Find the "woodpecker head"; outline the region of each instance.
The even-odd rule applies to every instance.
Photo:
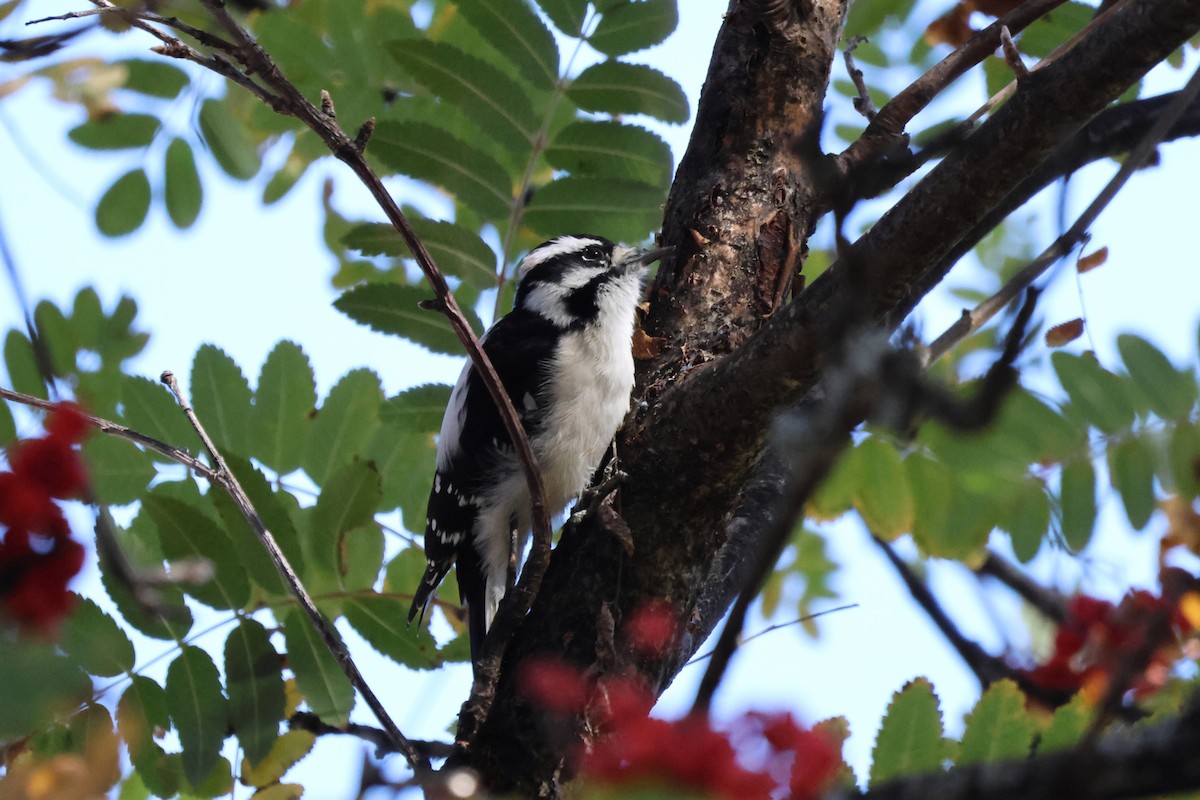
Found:
[[[523,260],[518,270],[518,284],[514,307],[535,312],[562,328],[576,328],[594,323],[608,304],[601,301],[617,292],[622,296],[636,296],[649,264],[668,252],[671,248],[643,249],[614,243],[602,237],[586,235],[567,235],[555,238],[531,250]]]

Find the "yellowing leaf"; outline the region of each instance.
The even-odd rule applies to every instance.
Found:
[[[243,759],[241,770],[241,781],[249,786],[265,787],[275,783],[295,764],[310,752],[317,738],[312,732],[301,730],[290,730],[280,736],[275,740],[268,753],[262,760],[252,763],[249,758]]]

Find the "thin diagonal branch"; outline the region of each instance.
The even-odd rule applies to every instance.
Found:
[[[189,422],[200,438],[213,461],[215,483],[228,493],[270,557],[279,573],[351,683],[362,696],[387,733],[395,750],[403,755],[419,779],[429,772],[429,764],[420,755],[391,718],[362,675],[332,624],[317,607],[314,601],[302,584],[282,551],[206,431],[180,389],[173,373],[165,371],[160,378],[171,390]]]
[[[1054,264],[1086,239],[1089,228],[1130,178],[1147,160],[1200,93],[1200,68],[1196,69],[1184,88],[1178,92],[1171,102],[1122,163],[1120,169],[1079,216],[1073,225],[994,294],[966,313],[930,344],[925,357],[927,365],[935,362],[966,337],[981,327],[1030,286]]]
[[[405,242],[437,297],[429,307],[445,315],[496,405],[527,479],[533,523],[533,546],[516,589],[505,596],[485,642],[483,654],[476,666],[476,679],[469,702],[477,718],[490,704],[499,667],[510,633],[531,606],[549,562],[551,527],[540,470],[527,436],[495,370],[461,310],[443,274],[401,210],[362,154],[373,121],[368,119],[358,139],[351,139],[336,121],[330,100],[327,111],[316,107],[284,76],[270,56],[226,10],[221,0],[202,0],[202,4],[230,40],[220,47],[242,66],[235,66],[219,55],[206,56],[148,23],[153,22],[178,29],[175,19],[130,13],[136,26],[164,42],[155,51],[167,56],[191,61],[225,76],[246,88],[277,112],[297,118],[319,136],[335,157],[348,166],[366,187]],[[89,0],[99,6],[113,6],[106,0]]]
[[[162,455],[187,467],[210,482],[218,482],[217,474],[206,465],[182,449],[166,443],[114,422],[94,415],[81,408],[78,413],[101,432],[126,439]],[[58,403],[0,387],[0,398],[47,411],[53,411],[58,407]]]

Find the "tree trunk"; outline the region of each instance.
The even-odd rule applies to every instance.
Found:
[[[662,242],[676,247],[652,288],[645,332],[664,341],[662,355],[640,364],[636,409],[627,420],[619,440],[620,466],[629,475],[614,504],[632,533],[633,552],[627,555],[614,514],[595,514],[563,535],[534,605],[507,650],[494,705],[464,756],[491,788],[524,796],[558,795],[563,752],[583,734],[549,729],[520,691],[520,666],[533,655],[548,655],[584,668],[596,665],[602,607],[609,603],[618,624],[616,653],[601,653],[609,670],[636,671],[660,692],[721,617],[740,587],[738,567],[750,557],[785,479],[773,459],[761,460],[769,422],[776,409],[798,402],[820,375],[826,335],[822,323],[855,292],[868,319],[895,325],[998,220],[991,216],[1011,196],[1024,198],[1022,184],[1050,156],[1148,70],[1200,30],[1200,4],[1190,0],[1129,0],[1058,60],[1028,75],[1011,98],[896,204],[848,253],[857,271],[840,262],[785,306],[780,304],[815,222],[855,188],[838,179],[838,161],[819,152],[821,111],[847,3],[834,0],[793,3],[733,0],[717,40],[688,151],[682,160],[667,204]],[[620,619],[649,600],[664,600],[677,610],[684,632],[674,650],[657,659],[635,658],[621,648]]]

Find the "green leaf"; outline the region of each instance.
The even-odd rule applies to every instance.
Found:
[[[1038,754],[1076,745],[1084,736],[1091,724],[1095,707],[1094,700],[1090,700],[1081,692],[1074,695],[1068,703],[1058,708],[1040,738],[1038,749]]]
[[[1000,526],[1009,533],[1015,555],[1023,563],[1028,563],[1037,555],[1049,526],[1051,510],[1044,486],[1040,482],[1031,481],[1021,485],[1007,508],[1007,516],[1000,519]]]
[[[145,147],[151,144],[161,124],[158,118],[152,115],[136,113],[112,113],[86,122],[70,130],[67,135],[70,140],[83,147],[95,150],[112,150],[130,148]]]
[[[461,343],[444,315],[420,308],[419,303],[429,299],[429,290],[421,287],[392,284],[364,284],[350,289],[335,301],[334,306],[349,317],[379,332],[401,336],[424,346],[435,353],[460,354],[464,351]],[[463,312],[474,329],[478,330],[483,326],[470,309],[462,308]]]
[[[171,560],[190,559],[203,559],[209,561],[213,570],[213,579],[202,584],[185,584],[184,590],[201,602],[218,609],[242,609],[249,601],[249,578],[228,535],[204,511],[180,500],[159,495],[157,487],[155,491],[142,500],[142,508],[158,530],[166,557]]]
[[[388,564],[384,575],[383,592],[390,594],[400,594],[411,593],[421,580],[427,565],[427,561],[423,551],[415,546],[401,550]]]
[[[1178,424],[1172,434],[1168,450],[1168,457],[1175,489],[1185,500],[1191,500],[1200,495],[1200,431],[1192,424]]]
[[[288,770],[310,752],[316,740],[316,736],[308,731],[296,729],[287,731],[275,740],[268,754],[260,759],[252,759],[248,757],[242,763],[241,778],[245,784],[255,787],[267,787],[279,781]]]
[[[558,47],[550,30],[523,0],[455,0],[455,4],[470,25],[533,85],[544,90],[552,89],[558,78]]]
[[[98,229],[104,236],[117,237],[129,234],[142,225],[148,213],[151,199],[151,191],[149,181],[144,170],[138,168],[125,173],[111,185],[98,202],[94,218]]]
[[[160,685],[150,678],[140,675],[133,675],[128,687],[122,695],[117,707],[117,719],[120,732],[128,746],[131,758],[136,766],[144,754],[152,754],[157,747],[155,743],[156,731],[168,731],[171,726],[165,691]]]
[[[1087,449],[1087,430],[1074,425],[1055,409],[1022,387],[1015,387],[1004,402],[995,424],[995,436],[989,443],[999,449],[1002,456],[1019,465],[1022,475],[1031,461],[1060,461]]]
[[[527,209],[525,221],[533,230],[547,237],[574,230],[586,230],[623,241],[641,241],[661,225],[664,196],[659,188],[629,181],[570,176],[555,180],[536,191]]]
[[[1156,507],[1154,488],[1154,456],[1143,440],[1132,436],[1108,448],[1111,481],[1120,495],[1131,525],[1137,531],[1145,526]]]
[[[858,447],[847,447],[838,459],[832,470],[820,484],[806,506],[806,515],[821,521],[826,521],[836,519],[851,509],[858,492],[865,468],[859,457]]]
[[[135,655],[133,644],[125,633],[112,618],[90,599],[76,596],[74,608],[67,620],[62,634],[61,645],[64,651],[89,673],[104,677],[114,677],[130,671],[134,668]]]
[[[479,289],[495,288],[497,278],[495,253],[477,234],[453,223],[414,217],[409,222],[443,274],[454,276]],[[348,248],[357,250],[368,256],[412,257],[403,239],[389,223],[363,223],[353,228],[343,239]]]
[[[538,127],[538,121],[529,98],[521,86],[494,66],[447,43],[415,39],[407,39],[390,43],[387,49],[394,59],[421,84],[433,94],[456,106],[479,125],[479,134],[491,137],[513,153],[522,157],[528,153]]]
[[[113,63],[117,66],[125,67],[127,73],[124,88],[128,90],[154,97],[168,99],[176,97],[189,82],[189,78],[184,71],[162,59],[153,60],[141,59],[127,59]]]
[[[238,180],[248,180],[257,174],[261,162],[252,142],[248,138],[242,125],[233,118],[226,101],[209,98],[202,104],[198,117],[199,127],[212,155],[222,170],[231,177]]]
[[[426,505],[430,481],[434,471],[436,450],[433,431],[415,431],[400,421],[391,421],[380,424],[367,450],[367,457],[378,469],[381,479],[382,496],[380,504],[380,511],[400,507],[405,525],[411,530],[419,531],[424,529]]]
[[[6,447],[16,439],[16,432],[15,421],[9,408],[7,402],[0,402],[0,447]]]
[[[385,550],[384,532],[378,524],[370,522],[345,532],[341,537],[341,545],[338,552],[339,585],[344,592],[359,592],[372,589],[376,583],[383,565]]]
[[[379,408],[383,398],[378,376],[368,369],[357,369],[348,373],[333,387],[316,415],[302,465],[309,476],[318,486],[323,486],[335,472],[354,459],[362,455],[378,422]]]
[[[910,489],[914,505],[913,536],[925,552],[935,555],[941,555],[942,547],[952,539],[957,531],[958,521],[953,513],[953,498],[956,488],[951,471],[943,465],[927,457],[912,453],[902,464]]]
[[[892,539],[912,529],[915,512],[913,499],[904,467],[894,446],[876,437],[870,437],[858,446],[858,458],[863,466],[860,485],[855,505],[872,533],[886,539]]]
[[[228,724],[227,699],[222,695],[219,674],[207,652],[197,647],[185,646],[168,668],[166,683],[166,698],[169,712],[181,742],[184,773],[188,781],[195,785],[202,783],[217,764]]]
[[[165,155],[164,184],[165,202],[170,219],[179,229],[186,229],[194,223],[200,212],[203,201],[203,190],[191,147],[184,139],[176,138],[170,142]]]
[[[324,642],[317,633],[308,617],[300,611],[290,611],[283,616],[282,621],[289,664],[295,675],[298,688],[312,711],[323,721],[334,726],[345,726],[355,702],[354,689]]]
[[[1021,52],[1040,58],[1045,58],[1056,48],[1086,26],[1094,17],[1095,9],[1081,2],[1069,2],[1050,11],[1029,25],[1016,41]]]
[[[384,122],[379,123],[370,144],[370,153],[382,160],[387,167],[411,177],[438,185],[485,219],[501,220],[507,217],[512,200],[513,184],[508,172],[489,155],[433,126],[421,123]]]
[[[1143,338],[1130,334],[1122,334],[1116,341],[1123,361],[1137,391],[1143,395],[1154,413],[1165,420],[1186,419],[1190,414],[1197,398],[1197,387],[1194,375],[1177,370],[1164,354]]]
[[[1061,523],[1063,536],[1067,545],[1075,552],[1081,551],[1087,544],[1091,537],[1096,517],[1095,474],[1091,461],[1087,459],[1080,459],[1068,463],[1062,468],[1061,483]]]
[[[387,400],[381,408],[380,419],[382,423],[401,426],[405,431],[434,433],[439,432],[445,409],[448,404],[452,387],[445,384],[425,384],[405,391]]]
[[[1051,361],[1073,405],[1087,421],[1105,433],[1112,434],[1129,428],[1133,423],[1135,412],[1126,390],[1125,382],[1115,375],[1103,369],[1093,357],[1073,355],[1062,351],[1057,351],[1051,354]]]
[[[6,333],[4,347],[4,356],[6,369],[11,387],[16,391],[42,398],[47,400],[47,390],[40,374],[32,346],[28,338],[18,330],[12,329]]]
[[[120,397],[123,411],[122,419],[131,429],[197,454],[202,446],[199,438],[171,393],[162,383],[138,376],[121,376]],[[151,452],[151,457],[162,460],[167,458]]]
[[[568,36],[577,37],[581,35],[584,22],[587,18],[587,0],[538,0],[538,4],[556,27]]]
[[[90,697],[92,685],[90,680],[71,660],[56,653],[52,646],[26,642],[17,648],[6,643],[0,663],[0,740],[16,740],[44,727],[47,721],[67,712]]]
[[[193,362],[190,380],[190,388],[194,409],[200,422],[220,450],[244,455],[247,449],[251,408],[251,389],[240,368],[224,351],[212,345],[205,344],[200,347]]]
[[[346,619],[355,630],[379,652],[401,664],[414,669],[434,669],[441,666],[442,661],[438,655],[436,643],[426,628],[410,628],[406,621],[409,603],[407,599],[381,596],[349,597],[342,603]]]
[[[324,482],[307,530],[308,536],[304,538],[306,562],[331,573],[339,570],[344,534],[371,521],[379,503],[381,495],[380,476],[372,466],[364,461],[353,461],[338,469]]]
[[[875,787],[892,779],[940,769],[947,752],[938,700],[929,681],[919,677],[894,694],[883,720],[873,749],[869,780],[869,786]]]
[[[681,87],[672,79],[651,67],[608,60],[585,69],[568,87],[568,96],[584,111],[614,114],[645,114],[665,122],[685,123],[690,115],[688,101]]]
[[[670,177],[672,162],[670,147],[659,136],[641,127],[610,121],[578,121],[567,126],[555,135],[545,153],[548,163],[555,168],[576,174],[632,180],[664,189]]]
[[[880,29],[886,20],[891,19],[901,22],[906,20],[914,4],[914,0],[859,0],[850,6],[843,41],[853,36],[874,36]]]
[[[185,605],[181,592],[175,586],[165,586],[160,588],[159,614],[149,611],[136,601],[129,589],[119,577],[114,576],[111,566],[102,552],[99,558],[100,578],[108,594],[126,622],[143,634],[152,638],[177,641],[185,637],[193,624],[192,611]],[[129,535],[131,531],[124,531],[118,528],[116,532],[123,549],[135,566],[160,566],[162,559],[161,551],[149,556],[143,553],[136,540]]]
[[[225,757],[219,757],[216,763],[203,780],[198,783],[186,781],[180,792],[181,796],[189,800],[205,798],[215,798],[231,793],[233,786],[232,766]]]
[[[616,56],[637,51],[659,44],[674,31],[678,23],[678,13],[675,0],[627,0],[605,10],[601,20],[587,40],[596,50],[609,56]]]
[[[82,454],[87,464],[92,488],[100,502],[111,505],[124,505],[140,498],[156,474],[152,458],[130,442],[107,436],[96,435],[88,438],[82,446]]]
[[[120,783],[120,788],[116,796],[116,800],[149,800],[151,793],[138,770],[134,769],[129,772]]]
[[[271,645],[268,634],[261,624],[251,619],[243,619],[227,638],[224,651],[226,684],[229,698],[230,723],[248,759],[257,762],[268,756],[279,733],[279,726],[284,714],[285,695],[279,655]]]
[[[301,467],[305,445],[311,430],[311,418],[317,402],[314,372],[307,356],[299,345],[289,341],[280,341],[270,352],[261,370],[250,418],[251,454],[268,467],[283,475]]]
[[[972,711],[967,715],[957,761],[959,765],[1005,760],[1016,760],[1028,757],[1038,725],[1027,710],[1024,695],[1013,681],[1005,679],[992,684],[985,692]]]

